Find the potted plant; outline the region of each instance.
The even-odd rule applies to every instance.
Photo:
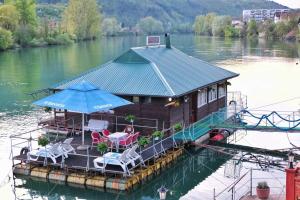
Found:
[[[52,109],[50,108],[52,107],[45,107],[44,110],[45,112],[50,113]]]
[[[107,144],[103,142],[99,143],[97,145],[97,152],[98,150],[101,154],[105,154],[103,153],[106,152],[108,148]]]
[[[162,135],[164,135],[162,131],[156,131],[152,133],[152,137],[153,136],[155,140],[158,140],[164,136]]]
[[[125,119],[127,121],[133,123],[135,121],[136,117],[133,115],[130,114],[126,116]]]
[[[181,123],[177,123],[173,125],[173,127],[175,131],[176,132],[180,132],[178,131],[182,130],[182,126]]]
[[[263,181],[265,182],[259,182],[256,188],[257,196],[260,199],[268,199],[270,193],[270,189],[267,183],[268,182]]]
[[[140,139],[138,140],[138,144],[143,147],[146,147],[150,142],[150,140],[144,136],[140,137]]]
[[[43,147],[44,147],[49,144],[49,139],[48,138],[44,136],[40,136],[39,138],[38,136],[38,145],[42,146]]]

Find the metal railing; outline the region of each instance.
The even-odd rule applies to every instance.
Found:
[[[269,182],[269,186],[273,192],[274,194],[274,189],[276,194],[280,197],[284,195],[285,193],[285,187],[284,185],[285,177],[277,177],[273,176],[270,171],[271,176],[267,176],[261,177],[262,176],[254,177],[253,172],[258,171],[262,171],[259,169],[253,169],[251,168],[242,175],[231,184],[225,188],[221,191],[217,193],[215,187],[213,190],[213,200],[224,199],[239,200],[246,196],[253,196],[253,191],[257,187],[253,185],[259,181],[273,180]],[[281,186],[275,185],[274,184],[274,180],[278,181]],[[283,179],[281,183],[279,179]]]
[[[154,130],[158,130],[159,126],[159,122],[158,119],[145,118],[137,117],[133,123],[126,121],[126,117],[125,116],[121,116],[110,114],[93,113],[91,116],[85,115],[85,122],[87,122],[89,117],[90,118],[97,119],[106,120],[114,127],[116,131],[120,130],[120,126],[122,128],[127,125],[133,125],[138,128],[144,128]],[[75,131],[76,127],[75,127],[77,124],[77,128],[82,126],[81,116],[73,116],[69,118],[65,120],[57,120],[53,117],[49,117],[45,119],[40,119],[39,123],[41,124],[54,123],[54,126],[61,127],[63,127],[67,122],[72,121],[72,123],[67,125],[68,130],[70,125],[72,131]]]

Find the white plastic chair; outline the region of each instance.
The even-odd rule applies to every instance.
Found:
[[[128,159],[129,148],[122,153],[123,154],[113,153],[109,152],[102,157],[95,158],[93,162],[96,169],[100,169],[101,171],[105,171],[105,168],[107,164],[112,165],[117,165],[121,167],[126,174],[130,175],[130,173],[128,169],[128,165],[131,164],[132,164],[133,161],[129,158]],[[110,156],[113,154],[118,154],[118,156],[117,157],[113,156]]]
[[[144,163],[144,161],[141,155],[136,152],[136,151],[138,147],[137,143],[136,145],[135,145],[131,148],[130,148],[128,153],[127,156],[129,159],[133,160],[134,164],[133,166],[135,166],[135,161],[139,160],[142,165],[146,165]]]
[[[42,148],[35,150],[33,150],[27,153],[27,159],[31,161],[36,161],[40,158],[39,157],[49,158],[54,162],[52,163],[56,164],[56,158],[65,156],[64,155],[64,152],[61,146],[61,144],[57,143],[56,144],[49,146],[45,147],[47,148]]]
[[[68,154],[72,152],[72,153],[76,154],[76,152],[75,150],[71,145],[72,140],[73,142],[73,138],[67,138],[61,145],[62,148],[64,152],[65,157],[68,158]]]

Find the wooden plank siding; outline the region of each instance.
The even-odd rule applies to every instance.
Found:
[[[125,116],[129,114],[135,115],[137,117],[143,118],[158,119],[158,125],[159,129],[163,129],[163,127],[169,127],[170,115],[170,111],[169,107],[165,107],[165,106],[168,102],[166,98],[152,98],[150,103],[145,103],[141,102],[126,106],[114,109],[115,113],[115,115],[121,116]]]
[[[213,112],[215,112],[222,108],[226,106],[226,96],[217,99],[209,102],[209,89],[208,89],[211,85],[206,87],[207,95],[207,104],[204,105],[198,108],[198,90],[194,91],[189,94],[180,97],[172,100],[180,103],[176,105],[164,106],[169,103],[168,98],[152,97],[150,102],[145,100],[148,97],[139,97],[139,102],[129,105],[114,109],[114,114],[100,117],[98,113],[87,115],[87,119],[99,119],[108,120],[111,125],[115,123],[114,115],[119,116],[126,116],[130,114],[134,115],[139,118],[158,119],[158,129],[161,130],[164,128],[166,129],[175,124],[179,122],[184,122],[186,126],[205,117]],[[80,124],[81,118],[81,114],[67,112],[69,113],[65,113],[65,118],[68,117],[68,118],[76,116],[77,118],[76,124]],[[155,127],[156,125],[154,121],[150,122],[147,120],[139,120],[136,124],[147,126]],[[141,130],[137,129],[136,131],[140,131],[145,134],[152,133],[154,129],[147,129]],[[118,130],[115,127],[111,126],[108,128],[112,131],[119,131],[124,127],[117,128]],[[132,102],[134,98],[131,96],[120,96]],[[123,120],[117,122],[123,124],[130,124]],[[216,91],[219,93],[219,83]],[[227,92],[227,88],[225,87],[225,88]]]

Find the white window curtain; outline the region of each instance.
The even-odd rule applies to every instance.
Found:
[[[199,90],[198,93],[198,101],[197,106],[199,109],[202,105],[203,106],[207,104],[207,89],[201,89],[203,90]]]
[[[209,88],[209,90],[208,95],[209,93],[209,102],[211,102],[217,99],[217,85],[215,85]]]
[[[226,91],[224,83],[223,85],[219,85],[218,90],[218,97],[221,98],[225,96],[226,95]]]

